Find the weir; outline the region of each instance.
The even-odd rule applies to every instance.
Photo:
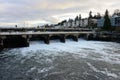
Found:
[[[9,32],[0,33],[0,49],[6,48],[10,48],[23,47],[29,47],[29,43],[30,41],[35,39],[37,40],[42,39],[46,44],[50,44],[50,40],[52,39],[56,39],[56,38],[60,40],[60,42],[61,42],[65,43],[65,39],[68,38],[72,39],[72,40],[77,42],[78,41],[78,37],[83,34],[85,35],[86,39],[89,39],[89,37],[92,33],[93,36],[94,32],[90,31],[84,32],[86,31],[82,32],[78,32],[74,31],[72,32],[31,32],[33,33],[25,32],[16,32],[18,33],[14,32],[8,33]]]

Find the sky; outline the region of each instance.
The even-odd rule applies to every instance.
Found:
[[[78,15],[81,14],[82,18],[88,17],[90,11],[94,12],[92,13],[94,14],[98,12],[99,12],[103,15],[106,9],[108,9],[111,15],[113,13],[115,9],[119,9],[120,7],[120,1],[118,0],[0,0],[0,27],[15,27],[13,26],[18,25],[18,27],[31,27],[39,25],[50,24],[55,24],[65,19],[74,18]]]

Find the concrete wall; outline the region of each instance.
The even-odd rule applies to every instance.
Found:
[[[66,38],[71,39],[72,39],[72,40],[77,42],[78,40],[79,35],[82,35],[79,33],[67,33],[63,34],[45,34],[39,35],[41,34],[35,35],[30,35],[32,34],[28,35],[18,35],[4,36],[0,36],[0,49],[6,48],[10,48],[23,47],[29,47],[29,41],[32,40],[43,40],[46,44],[50,44],[50,40],[53,39],[59,39],[61,43],[62,42],[65,43]],[[88,34],[84,33],[86,37],[86,40],[88,38]]]

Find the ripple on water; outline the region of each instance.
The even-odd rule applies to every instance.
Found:
[[[81,40],[80,38],[79,42],[75,42],[69,41],[66,43],[65,44],[63,43],[52,41],[53,42],[49,45],[43,44],[36,42],[31,43],[30,47],[26,48],[20,48],[3,51],[4,54],[0,54],[0,64],[1,62],[0,69],[0,80],[46,80],[120,80],[120,62],[119,49],[120,45],[116,43],[106,42],[93,41],[89,41]],[[113,46],[115,47],[110,47]]]

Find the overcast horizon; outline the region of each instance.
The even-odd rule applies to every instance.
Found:
[[[94,14],[98,12],[102,14],[103,15],[106,9],[108,9],[110,14],[112,14],[113,13],[115,9],[119,9],[120,7],[120,1],[118,0],[88,0],[90,1],[86,0],[0,0],[0,27],[5,27],[3,26],[10,27],[10,26],[13,27],[14,25],[18,25],[18,27],[25,26],[29,27],[34,26],[46,24],[54,24],[59,22],[65,19],[74,18],[78,15],[81,14],[82,18],[88,17],[90,11],[94,12],[92,13]]]

